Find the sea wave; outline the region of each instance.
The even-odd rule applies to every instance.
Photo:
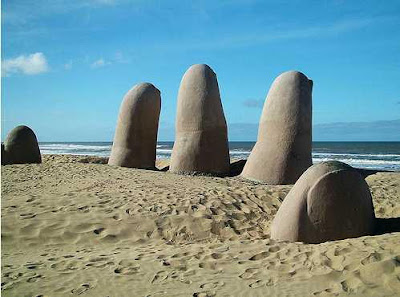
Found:
[[[67,150],[65,151],[72,150],[82,150],[86,151],[95,150],[104,150],[106,149],[111,150],[112,145],[93,145],[73,144],[41,144],[39,149],[50,150]]]
[[[42,154],[62,154],[83,155],[98,156],[105,157],[109,157],[111,149],[111,144],[87,144],[55,143],[46,143],[44,144],[39,144],[40,150]]]
[[[234,149],[236,150],[230,150],[230,155],[249,155],[251,151],[249,150],[240,150]]]
[[[323,150],[325,151],[314,150],[312,154],[313,159],[313,163],[318,163],[323,161],[334,160],[340,161],[348,164],[354,167],[363,168],[400,171],[400,154],[389,152],[386,154],[382,152],[374,152],[368,153],[364,151],[362,153],[346,152],[329,152],[329,146]],[[62,154],[85,155],[109,157],[112,146],[111,142],[105,143],[41,143],[39,144],[42,154]],[[172,151],[172,143],[159,143],[156,150],[157,158],[162,159],[170,158]],[[251,147],[247,146],[242,148],[235,146],[235,148],[231,148],[230,155],[233,158],[247,159],[251,151]]]
[[[157,147],[157,152],[160,153],[172,153],[172,148],[170,149],[158,149]]]
[[[384,153],[378,154],[368,154],[348,153],[327,153],[313,152],[313,156],[318,157],[340,157],[347,156],[361,158],[399,158],[400,160],[400,154],[382,154]]]
[[[356,162],[370,164],[387,164],[400,165],[400,161],[379,160],[364,159],[352,158],[347,158],[349,159],[344,158],[340,158],[340,161],[347,163],[352,163]],[[317,161],[317,162],[333,160],[333,158],[313,158],[313,161]]]

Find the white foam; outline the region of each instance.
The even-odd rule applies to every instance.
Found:
[[[42,151],[42,149],[47,150],[56,150],[60,151],[75,150],[104,150],[108,149],[111,150],[112,145],[93,145],[73,144],[40,144],[39,146]]]
[[[380,158],[400,158],[400,154],[366,154],[348,153],[324,153],[316,152],[311,154],[314,156],[327,156],[325,157],[332,156],[339,156],[337,157],[346,156],[356,156],[362,158],[369,158],[373,157]]]
[[[363,168],[386,169],[400,171],[400,154],[385,154],[381,153],[373,154],[363,153],[359,154],[355,153],[313,152],[312,154],[314,163],[331,160],[335,160],[343,162],[355,167]],[[90,143],[86,144],[80,143],[43,143],[39,145],[42,154],[60,154],[81,155],[85,155],[107,157],[111,154],[112,143]],[[172,144],[157,144],[157,158],[163,159],[170,158],[172,151]],[[237,158],[247,159],[250,154],[251,150],[244,148],[237,147],[230,150],[230,156]]]
[[[238,150],[232,150],[228,153],[230,153],[230,155],[243,155],[247,156],[251,154],[249,153],[252,151]]]

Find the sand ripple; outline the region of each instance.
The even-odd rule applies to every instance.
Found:
[[[120,168],[99,164],[77,162],[83,157],[65,156],[44,156],[44,164],[2,166],[2,295],[7,296],[206,296],[343,296],[351,294],[362,296],[399,296],[400,289],[400,232],[332,242],[315,245],[275,242],[269,238],[270,222],[291,186],[261,186],[238,178],[187,177],[168,173]],[[400,174],[381,173],[366,178],[371,187],[378,218],[400,217]]]

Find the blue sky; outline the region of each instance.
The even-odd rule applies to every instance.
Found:
[[[177,93],[182,75],[191,64],[206,63],[217,73],[223,106],[228,124],[230,140],[255,140],[262,105],[271,84],[276,76],[287,70],[300,70],[314,81],[313,98],[314,140],[400,140],[400,1],[376,1],[261,1],[243,0],[221,1],[81,0],[15,0],[2,2],[2,120],[2,139],[15,125],[24,124],[30,126],[37,134],[39,141],[112,141],[118,112],[123,95],[136,83],[149,81],[161,90],[162,105],[158,140],[173,140]]]

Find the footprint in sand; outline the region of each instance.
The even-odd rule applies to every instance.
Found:
[[[258,280],[250,284],[249,285],[250,288],[254,289],[259,288],[265,286],[271,286],[275,284],[275,283],[272,279],[268,279],[263,281],[262,280]]]
[[[27,281],[27,282],[32,283],[37,281],[42,278],[43,278],[43,276],[39,274],[37,274],[33,276],[28,278]]]
[[[34,213],[23,213],[25,214],[20,214],[22,220],[23,219],[30,219],[36,217],[36,214]]]
[[[266,252],[262,252],[253,256],[249,258],[249,260],[254,261],[255,261],[267,258],[270,254],[269,252],[265,251]]]
[[[336,248],[334,252],[335,257],[336,256],[338,256],[347,255],[345,254],[349,253],[353,251],[352,249],[348,247],[343,247],[345,248]]]
[[[211,256],[213,259],[221,259],[223,256],[223,254],[219,253],[212,253]]]
[[[347,279],[341,282],[342,290],[347,293],[353,293],[357,292],[360,287],[364,285],[364,284],[360,279],[358,275],[358,274],[353,272]]]
[[[247,268],[239,277],[243,279],[249,279],[254,278],[257,273],[258,275],[259,269],[257,268]]]
[[[128,260],[122,260],[119,262],[119,266],[114,270],[114,273],[121,275],[131,275],[136,274],[138,273],[140,269],[140,265],[138,263]]]
[[[270,246],[268,250],[270,253],[274,253],[279,251],[280,249],[280,247],[278,246],[271,246],[271,248]]]
[[[160,292],[156,292],[145,296],[146,297],[154,297],[165,296],[167,292],[165,291],[158,291]]]
[[[114,265],[114,262],[110,261],[109,262],[110,258],[104,256],[102,257],[96,257],[90,258],[88,262],[85,266],[89,267],[102,268],[103,268],[109,265]]]
[[[35,201],[35,197],[32,197],[27,200],[25,201],[29,203]]]
[[[71,293],[75,295],[80,295],[92,288],[92,287],[89,283],[85,283],[83,284],[77,288],[71,290]]]
[[[29,263],[24,265],[26,268],[32,270],[40,268],[43,266],[43,262],[39,262],[35,263]]]
[[[106,228],[101,227],[99,228],[94,230],[93,232],[98,235],[102,233],[105,229]]]
[[[206,291],[202,291],[204,292],[196,292],[191,296],[196,297],[212,297],[216,296],[216,292]]]
[[[156,284],[161,283],[167,279],[168,277],[168,272],[164,271],[161,271],[157,272],[155,276],[153,278],[151,282],[152,284]]]
[[[359,268],[359,264],[360,263],[354,262],[349,264],[345,266],[344,266],[343,270],[350,271],[354,271]],[[335,268],[332,264],[331,268],[335,269],[334,270],[340,271],[342,270]]]
[[[78,261],[73,261],[63,260],[61,261],[50,265],[50,268],[55,269],[58,271],[66,272],[67,271],[71,272],[74,270],[75,270],[79,269],[79,265],[80,266]]]
[[[200,264],[199,262],[199,267],[202,268],[213,270],[217,270],[217,262],[201,262]]]
[[[226,284],[222,281],[216,281],[218,282],[213,282],[205,283],[201,285],[200,286],[201,289],[203,289],[207,290],[220,288],[224,286]]]
[[[17,280],[23,276],[24,274],[21,272],[6,272],[8,273],[4,273],[3,276],[4,277],[8,278],[12,280]]]
[[[119,267],[114,270],[114,273],[121,275],[131,275],[135,274],[139,271],[140,267]]]
[[[329,296],[333,295],[333,290],[329,288],[321,291],[317,291],[312,293],[313,296]],[[336,293],[335,295],[337,295]]]
[[[122,219],[120,215],[119,214],[115,214],[117,215],[112,216],[113,219],[119,221]]]
[[[360,272],[359,276],[361,280],[365,283],[373,285],[378,283],[385,282],[391,275],[395,274],[396,268],[400,266],[400,262],[398,260],[396,256],[394,258],[382,261],[374,262],[370,263],[365,266],[360,268]]]
[[[381,254],[377,252],[370,253],[367,257],[362,260],[361,261],[362,265],[366,265],[375,262],[380,261],[382,259],[382,255]]]
[[[86,213],[90,211],[89,208],[89,206],[85,205],[83,206],[77,207],[77,210],[82,212]]]

